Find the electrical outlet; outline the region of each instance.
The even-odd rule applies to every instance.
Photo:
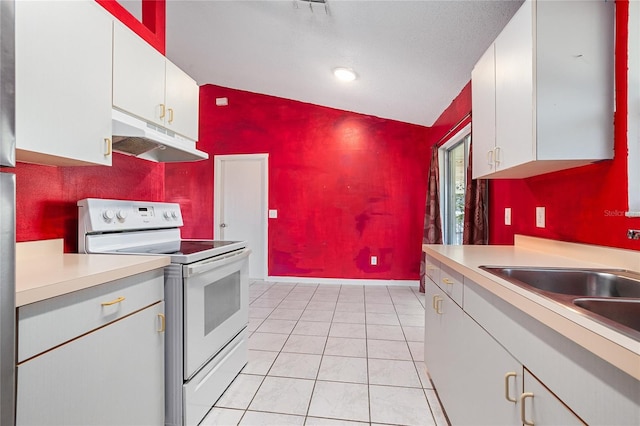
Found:
[[[371,265],[375,265],[374,266],[378,264],[378,261],[377,256],[371,256],[371,260],[370,258]]]
[[[536,207],[536,227],[541,228],[545,228],[545,207]]]
[[[505,208],[504,213],[504,224],[507,225],[511,225],[511,208]]]

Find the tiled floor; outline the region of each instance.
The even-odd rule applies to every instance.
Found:
[[[423,359],[424,347],[424,297],[416,288],[389,286],[320,285],[269,283],[258,281],[250,286],[249,362],[203,421],[203,425],[446,425],[438,400],[426,375]]]

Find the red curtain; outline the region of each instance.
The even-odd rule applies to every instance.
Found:
[[[468,245],[483,245],[488,243],[488,229],[487,224],[488,220],[487,201],[487,179],[472,179],[472,151],[473,143],[471,143],[469,149],[469,160],[467,168],[466,177],[465,202],[464,213],[463,244]]]
[[[428,176],[428,185],[423,235],[423,244],[442,244],[442,229],[440,213],[439,175],[438,146],[434,145],[432,149],[432,154]],[[420,292],[424,293],[425,289],[426,259],[425,254],[426,253],[422,252],[422,258],[420,268]]]

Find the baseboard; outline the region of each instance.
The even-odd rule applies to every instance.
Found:
[[[294,277],[284,276],[269,276],[263,280],[269,282],[295,283],[312,284],[350,285],[384,286],[404,286],[419,287],[419,280],[382,280],[360,279],[349,279],[327,278]]]

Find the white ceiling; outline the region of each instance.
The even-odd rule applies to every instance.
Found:
[[[212,0],[167,0],[166,54],[169,58],[193,77],[201,85],[212,84],[275,96],[422,125],[430,126],[468,82],[475,63],[521,4],[521,0],[376,1],[354,0],[327,0],[327,8],[322,4],[293,0],[216,1]],[[332,69],[339,66],[353,68],[360,76],[354,83],[341,83],[332,76]]]

